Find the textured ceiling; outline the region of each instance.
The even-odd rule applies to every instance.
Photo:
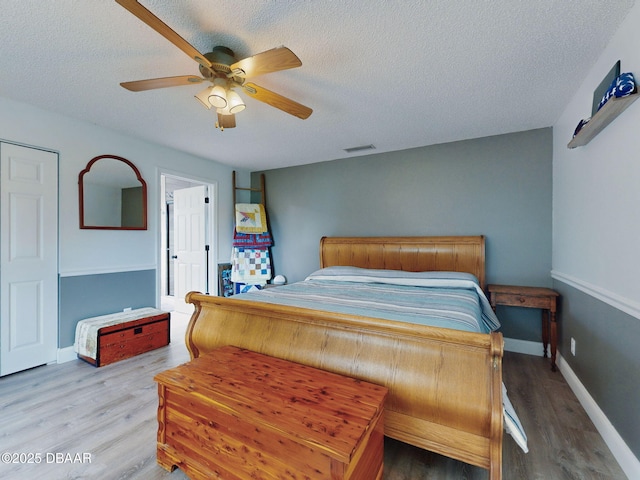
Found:
[[[231,48],[240,59],[284,44],[302,59],[302,67],[255,77],[252,81],[313,108],[313,115],[303,121],[245,95],[247,109],[237,115],[237,129],[215,130],[214,115],[192,98],[204,85],[184,86],[134,93],[120,87],[119,82],[198,73],[198,64],[169,42],[112,0],[0,0],[1,21],[0,38],[0,95],[239,168],[266,169],[349,157],[344,148],[375,144],[375,153],[550,126],[557,120],[573,90],[593,64],[635,1],[605,2],[601,0],[350,0],[346,1],[274,0],[141,0],[144,5],[203,54],[218,44]]]

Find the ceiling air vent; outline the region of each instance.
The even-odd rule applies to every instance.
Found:
[[[350,153],[361,152],[359,151],[370,150],[375,149],[375,146],[372,144],[368,145],[366,145],[348,148],[344,149],[345,152]]]

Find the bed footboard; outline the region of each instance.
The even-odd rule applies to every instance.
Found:
[[[190,292],[185,299],[196,306],[185,337],[192,359],[222,345],[231,345],[386,386],[390,390],[385,405],[385,435],[419,447],[488,469],[492,480],[501,479],[503,421],[502,412],[502,367],[503,341],[500,333],[479,334],[336,313],[211,296]]]

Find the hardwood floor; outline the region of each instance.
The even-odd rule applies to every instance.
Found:
[[[188,478],[179,469],[169,474],[155,463],[157,390],[153,378],[155,374],[189,360],[183,338],[188,316],[173,313],[172,318],[172,341],[169,346],[101,368],[96,368],[80,360],[36,368],[0,379],[0,454],[7,452],[25,455],[10,460],[30,460],[37,463],[5,463],[6,454],[0,463],[0,477],[4,479],[36,478],[49,480],[80,479],[161,479],[182,480]],[[627,479],[560,373],[551,372],[545,359],[506,352],[504,360],[504,379],[511,400],[528,434],[530,453],[523,453],[509,435],[505,434],[503,450],[503,476],[505,480],[518,479],[558,480],[563,479]],[[488,479],[487,471],[388,439],[385,443],[385,480],[452,479],[483,480]]]

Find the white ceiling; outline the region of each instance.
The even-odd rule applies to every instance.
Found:
[[[119,82],[198,73],[198,63],[112,0],[0,0],[0,95],[239,168],[258,170],[350,157],[345,148],[374,144],[376,153],[550,126],[556,121],[573,92],[633,5],[635,0],[374,0],[183,0],[141,0],[144,5],[203,54],[218,44],[231,48],[239,59],[285,44],[303,61],[300,68],[272,73],[251,80],[314,109],[314,113],[304,121],[246,96],[247,109],[237,115],[237,129],[215,130],[215,115],[201,106],[193,97],[204,85],[176,87],[134,93],[119,87]]]

